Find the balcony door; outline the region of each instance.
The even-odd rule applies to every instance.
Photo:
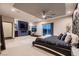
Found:
[[[53,23],[49,23],[47,24],[43,24],[43,35],[53,35]]]

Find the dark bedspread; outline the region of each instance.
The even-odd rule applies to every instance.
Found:
[[[56,36],[49,36],[51,37],[44,38],[40,38],[38,37],[34,42],[33,40],[33,45],[37,44],[40,45],[53,49],[61,53],[69,56],[70,54],[71,56],[71,49],[69,45],[70,44],[67,44],[63,41],[58,39],[58,37]]]
[[[43,39],[44,38],[37,38],[36,41],[39,42],[45,42],[58,45],[68,46],[68,44],[67,44],[63,41],[58,39],[58,37],[56,36],[52,36],[48,37]]]

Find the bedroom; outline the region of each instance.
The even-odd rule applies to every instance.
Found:
[[[35,41],[36,38],[40,37],[40,36],[44,38],[44,37],[48,37],[52,34],[52,35],[57,36],[58,36],[62,33],[65,33],[67,30],[66,26],[67,28],[67,26],[70,27],[69,33],[70,32],[72,32],[72,23],[73,23],[72,19],[72,15],[76,7],[76,5],[79,5],[75,3],[44,3],[46,4],[42,3],[38,3],[34,4],[30,3],[29,4],[25,3],[6,3],[8,4],[2,3],[4,4],[0,4],[1,9],[0,7],[1,12],[0,10],[0,15],[2,16],[2,20],[3,22],[7,21],[5,22],[10,21],[8,22],[12,21],[12,29],[8,29],[10,28],[8,26],[4,24],[3,31],[4,29],[4,38],[6,34],[7,36],[8,34],[9,32],[9,38],[10,36],[12,37],[6,40],[5,41],[6,50],[2,51],[2,54],[5,55],[17,55],[21,52],[19,52],[20,50],[17,53],[13,53],[13,51],[12,53],[13,49],[15,49],[15,51],[20,48],[17,48],[18,49],[13,48],[14,47],[20,46],[21,45],[20,42],[23,44],[25,44],[25,42],[24,41],[28,42],[27,43],[26,45],[28,46],[29,45],[27,44],[32,45],[32,42]],[[21,25],[24,25],[19,27],[24,28],[26,29],[22,29],[20,32],[24,32],[20,34],[21,35],[15,33],[15,29],[16,31],[15,26],[16,28],[15,23],[19,22],[17,21],[23,21],[23,23],[27,23],[28,21],[28,30],[24,27],[26,27],[25,25],[21,23]],[[54,24],[51,26],[49,25],[46,29],[45,27],[47,26],[44,24],[51,24],[49,23],[53,24],[52,23]],[[34,31],[32,31],[32,27],[35,26],[36,26],[36,30]],[[26,32],[26,30],[30,33],[29,34],[23,33]],[[38,55],[42,55],[40,54],[46,55],[44,54],[39,52]],[[52,55],[46,52],[43,52],[47,54],[48,55]],[[26,54],[23,55],[30,55],[28,51],[28,54],[24,53]],[[25,39],[24,38],[28,40],[26,40],[20,41],[23,39]],[[35,40],[29,40],[33,38]],[[50,26],[50,31],[48,28]],[[46,30],[43,30],[44,27]],[[12,32],[9,31],[10,30],[12,30]],[[32,52],[30,52],[31,54],[32,56]],[[52,33],[50,33],[51,30]],[[12,35],[12,36],[10,35],[11,33]],[[25,50],[26,49],[28,48],[23,49]],[[24,50],[22,49],[21,51],[22,51]],[[14,36],[16,35],[17,37]],[[17,40],[20,39],[21,39],[21,40]],[[5,28],[6,26],[6,30]],[[8,31],[8,33],[6,32]],[[49,33],[50,35],[48,35]],[[23,52],[21,53],[23,53],[25,52]],[[44,35],[46,36],[43,36]],[[30,39],[27,39],[28,38]]]

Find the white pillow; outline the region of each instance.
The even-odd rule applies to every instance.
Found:
[[[71,36],[72,37],[71,44],[74,45],[72,44],[77,44],[79,39],[77,35],[72,33]]]
[[[65,39],[65,43],[69,43],[69,42],[72,38],[71,39],[71,34],[69,33],[67,33],[67,35]]]

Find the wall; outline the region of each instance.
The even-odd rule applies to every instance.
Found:
[[[54,22],[54,35],[60,35],[58,34],[66,32],[66,27],[67,25],[71,26],[71,33],[72,31],[72,16],[68,16],[66,17],[60,18],[55,21]]]
[[[37,31],[36,33],[39,34],[43,35],[41,34],[43,34],[42,25],[42,24],[51,23],[53,22],[54,23],[53,27],[54,25],[53,33],[54,31],[54,35],[60,35],[58,34],[66,32],[66,26],[69,25],[71,26],[71,33],[72,31],[72,16],[64,16],[66,17],[61,17],[56,19],[52,19],[52,21],[46,21],[48,22],[43,21],[45,22],[40,22],[36,24],[38,26]]]
[[[10,37],[14,38],[14,29],[13,31],[14,27],[14,19],[6,16],[2,16],[3,25],[4,37],[6,38]]]
[[[42,24],[39,23],[37,27],[37,30],[36,35],[43,35]]]
[[[35,24],[31,22],[28,22],[29,27],[29,31],[33,30],[32,29],[32,26],[35,26]]]
[[[2,16],[2,21],[4,22],[8,22],[13,23],[14,22],[14,18],[9,17],[5,16]]]
[[[45,24],[49,22],[44,22],[46,21],[42,22],[44,21],[36,23],[37,27],[37,30],[36,35],[43,35],[43,29],[42,24]]]
[[[37,32],[34,34],[38,35],[42,35],[42,24],[41,23],[35,24],[36,23],[29,22],[29,30],[32,31],[32,26],[37,26]],[[30,32],[33,33],[35,32]]]

